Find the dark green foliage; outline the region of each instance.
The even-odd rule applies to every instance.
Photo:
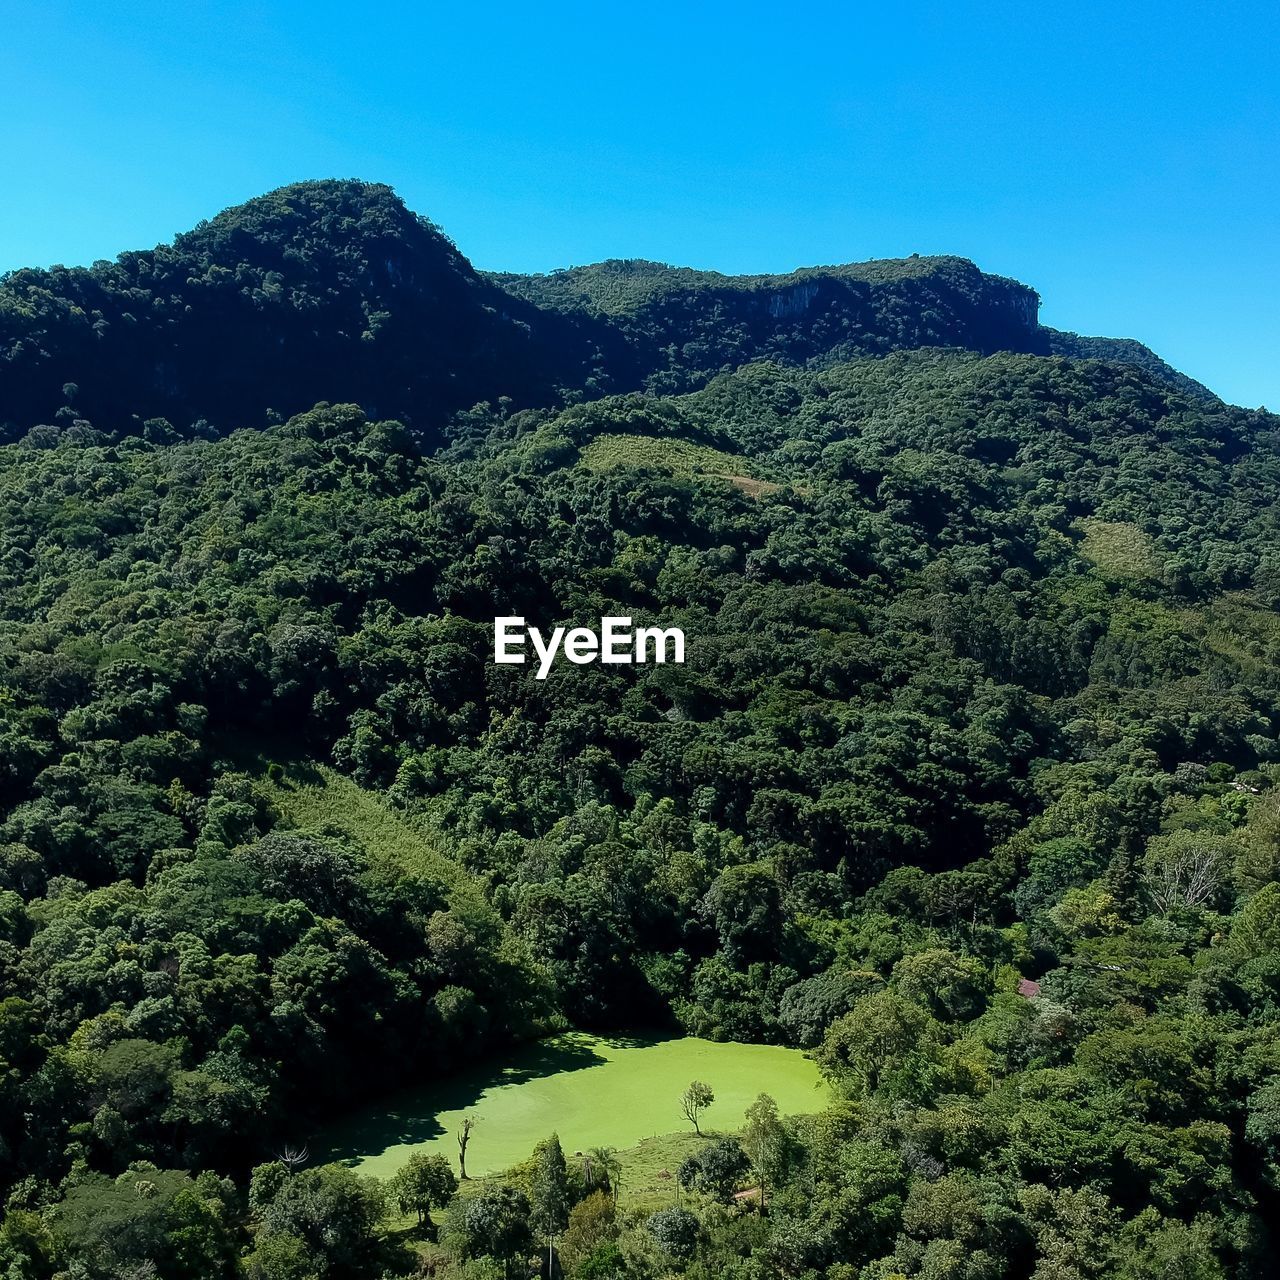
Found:
[[[535,1149],[530,1201],[531,1207],[530,1225],[541,1240],[562,1233],[568,1224],[571,1199],[569,1180],[565,1157],[557,1135],[552,1135]]]
[[[385,1209],[383,1188],[372,1180],[359,1178],[350,1171],[334,1164],[287,1174],[277,1165],[268,1178],[265,1170],[257,1169],[250,1197],[257,1224],[258,1252],[247,1261],[250,1276],[272,1277],[280,1273],[281,1260],[286,1257],[305,1259],[308,1270],[326,1276],[355,1278],[365,1275],[376,1248],[374,1230]]]
[[[797,982],[787,988],[779,1004],[779,1023],[789,1038],[801,1047],[812,1048],[819,1043],[825,1030],[836,1018],[849,1011],[866,984],[866,974],[860,981],[857,975],[829,971]]]
[[[686,1261],[691,1258],[696,1247],[700,1230],[699,1220],[694,1214],[680,1207],[675,1206],[656,1212],[647,1219],[646,1228],[664,1252],[677,1261]]]
[[[429,1155],[415,1154],[389,1181],[388,1190],[401,1213],[415,1213],[420,1227],[430,1224],[429,1213],[434,1208],[444,1208],[457,1190],[457,1180],[444,1156],[437,1154]]]
[[[1096,355],[1133,362],[1188,389],[1204,392],[1136,343],[1106,345],[1038,327],[1035,291],[952,257],[908,259],[802,270],[785,276],[730,277],[636,261],[613,261],[545,276],[481,275],[434,225],[413,213],[384,185],[354,181],[296,183],[224,212],[171,243],[84,268],[23,269],[0,279],[0,425],[39,448],[123,430],[158,445],[282,419],[322,399],[358,402],[372,416],[395,417],[433,434],[457,414],[453,429],[466,434],[514,409],[643,388],[665,394],[686,390],[753,359],[822,364],[905,347],[936,346]]]
[[[449,1203],[444,1244],[466,1276],[523,1275],[553,1235],[573,1276],[643,1275],[676,1267],[698,1276],[1262,1277],[1273,1254],[1280,1162],[1280,746],[1280,420],[1220,404],[1142,355],[1037,331],[1030,292],[947,258],[741,280],[620,263],[528,281],[484,279],[383,189],[311,183],[250,203],[165,248],[85,271],[19,272],[0,286],[0,414],[25,438],[0,450],[0,1266],[10,1275],[358,1277],[406,1267],[379,1189],[300,1153],[322,1116],[554,1027],[664,1028],[813,1047],[841,1101],[799,1123],[758,1102],[741,1142],[715,1136],[678,1171],[690,1205],[628,1218],[625,1170],[597,1151],[567,1169],[557,1141],[542,1145],[526,1192],[485,1182]],[[685,628],[685,666],[555,666],[546,682],[489,660],[493,616],[520,613],[542,628],[620,614]],[[413,1163],[391,1191],[425,1225],[453,1191],[450,1171]]]
[[[568,1227],[559,1244],[558,1255],[563,1265],[572,1273],[585,1280],[589,1277],[598,1277],[616,1274],[623,1264],[615,1242],[618,1235],[616,1202],[603,1191],[598,1190],[591,1193],[571,1209]]]
[[[1042,327],[1042,332],[1048,342],[1048,349],[1052,354],[1083,358],[1123,361],[1137,366],[1158,380],[1170,382],[1186,394],[1212,402],[1217,398],[1204,386],[1171,366],[1142,344],[1132,339],[1125,339],[1090,337]]]
[[[739,1184],[750,1168],[750,1162],[740,1142],[733,1138],[721,1138],[710,1141],[695,1154],[686,1158],[679,1167],[678,1178],[682,1187],[704,1194],[726,1204],[732,1200]]]
[[[799,270],[788,275],[734,277],[638,260],[618,260],[536,276],[497,275],[492,278],[510,292],[545,309],[605,323],[623,339],[628,361],[605,367],[617,387],[621,370],[642,376],[647,390],[670,395],[702,384],[711,376],[755,360],[833,363],[859,354],[880,353],[900,347],[951,346],[980,350],[1048,350],[1037,321],[1039,297],[1023,284],[982,273],[971,263],[955,257],[914,258]]]
[[[351,400],[430,425],[485,398],[513,394],[534,402],[552,396],[557,361],[580,359],[581,339],[553,316],[540,326],[537,311],[484,281],[435,226],[409,212],[386,186],[357,182],[296,183],[223,213],[169,244],[84,268],[16,271],[0,282],[0,419],[19,432],[43,422],[75,434],[78,422],[109,430],[130,430],[159,445],[208,431],[276,420],[324,398]]]
[[[82,1269],[79,1274],[107,1279],[155,1265],[163,1275],[193,1280],[237,1274],[234,1239],[226,1219],[230,1208],[224,1188],[215,1182],[195,1183],[184,1173],[156,1169],[154,1165],[136,1164],[113,1180],[94,1174],[74,1185],[51,1216],[52,1237],[59,1256]]]
[[[509,1272],[517,1266],[516,1259],[535,1245],[530,1226],[530,1201],[521,1191],[499,1183],[485,1184],[475,1195],[456,1204],[449,1234],[455,1250],[461,1258],[489,1257],[506,1264]]]

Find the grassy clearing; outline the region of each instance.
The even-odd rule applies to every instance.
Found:
[[[711,1138],[730,1131],[708,1131],[701,1137],[690,1132],[675,1132],[644,1139],[638,1145],[615,1152],[623,1173],[615,1187],[618,1209],[626,1214],[647,1215],[689,1197],[689,1193],[680,1191],[676,1174],[683,1160],[697,1151]],[[439,1245],[428,1242],[418,1232],[415,1214],[399,1215],[393,1210],[384,1223],[384,1231],[405,1239],[423,1258],[444,1260],[448,1255]],[[459,1194],[464,1198],[475,1194],[490,1181],[502,1181],[505,1172],[476,1178],[460,1185]],[[444,1223],[444,1210],[435,1210],[431,1216],[438,1230]],[[569,1165],[581,1164],[572,1151],[565,1151]]]
[[[1238,664],[1250,677],[1265,678],[1274,665],[1272,656],[1280,644],[1280,616],[1264,609],[1258,599],[1247,593],[1233,592],[1216,597],[1201,608],[1181,610],[1178,615],[1191,634],[1213,651]]]
[[[1085,519],[1077,523],[1084,536],[1079,548],[1081,555],[1093,564],[1103,576],[1113,579],[1134,581],[1158,578],[1162,572],[1163,560],[1150,535],[1131,523]]]
[[[778,1046],[718,1043],[697,1039],[603,1038],[574,1033],[525,1047],[504,1064],[484,1064],[451,1079],[408,1092],[332,1126],[311,1148],[367,1174],[389,1178],[415,1151],[438,1152],[455,1162],[457,1124],[464,1113],[480,1118],[468,1149],[468,1170],[474,1177],[500,1172],[528,1158],[537,1142],[556,1131],[568,1156],[601,1145],[633,1153],[635,1170],[623,1163],[623,1189],[633,1186],[651,1196],[667,1185],[659,1175],[675,1156],[664,1144],[681,1136],[680,1094],[693,1078],[708,1082],[717,1097],[702,1121],[704,1131],[735,1131],[743,1124],[746,1109],[761,1091],[771,1094],[785,1114],[806,1114],[823,1108],[828,1096],[815,1064],[799,1051]]]
[[[779,490],[780,485],[754,475],[752,466],[746,459],[682,439],[612,434],[605,434],[593,439],[581,452],[580,463],[585,469],[598,472],[620,469],[651,469],[686,478],[711,478],[725,480],[751,497],[759,498]]]
[[[682,1161],[697,1151],[708,1139],[689,1132],[676,1132],[645,1139],[635,1146],[618,1152],[622,1173],[618,1194],[619,1205],[622,1209],[649,1212],[671,1205],[677,1193],[676,1173]]]
[[[389,806],[379,795],[368,792],[327,766],[298,765],[285,768],[283,779],[263,781],[276,805],[291,825],[308,830],[338,830],[367,850],[372,859],[388,861],[413,874],[438,881],[451,888],[461,888],[468,878],[466,871],[446,855],[430,833]]]

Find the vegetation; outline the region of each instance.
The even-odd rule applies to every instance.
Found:
[[[14,273],[0,298],[0,601],[0,1272],[25,1279],[360,1278],[430,1267],[463,1280],[563,1267],[574,1276],[1058,1278],[1267,1275],[1280,1187],[1280,624],[1280,418],[1224,405],[1132,349],[1054,338],[1036,326],[1034,294],[955,259],[918,259],[746,281],[617,262],[536,280],[484,277],[383,188],[338,182],[290,188],[223,215],[170,245],[86,270]],[[379,1177],[309,1159],[305,1144],[326,1118],[569,1027],[787,1045],[812,1051],[835,1097],[813,1116],[788,1116],[762,1079],[740,1132],[666,1138],[634,1204],[616,1157],[567,1155],[547,1124],[531,1162],[450,1191],[437,1163]],[[496,613],[557,625],[625,614],[685,629],[685,666],[555,667],[546,682],[488,661]],[[668,1093],[673,1130],[688,1069]]]
[[[415,1154],[389,1181],[389,1190],[402,1214],[415,1212],[419,1228],[430,1221],[430,1211],[434,1208],[444,1209],[457,1191],[457,1181],[447,1161],[440,1155]]]
[[[703,1112],[716,1100],[712,1088],[702,1081],[694,1080],[688,1086],[680,1097],[681,1112],[693,1127],[696,1133],[701,1134],[699,1122]]]
[[[691,1071],[716,1079],[715,1104],[698,1112],[704,1130],[733,1131],[744,1123],[747,1109],[761,1089],[771,1093],[788,1113],[805,1114],[823,1109],[831,1095],[815,1064],[796,1049],[779,1045],[716,1043],[688,1037],[593,1036],[575,1032],[523,1046],[387,1098],[380,1097],[324,1126],[308,1145],[317,1160],[341,1160],[360,1174],[389,1178],[414,1154],[441,1154],[456,1171],[459,1142],[469,1118],[475,1131],[467,1135],[466,1169],[474,1177],[490,1176],[522,1162],[549,1131],[556,1130],[570,1155],[581,1153],[584,1181],[592,1186],[613,1181],[607,1149],[631,1149],[640,1140],[686,1127],[682,1098]]]

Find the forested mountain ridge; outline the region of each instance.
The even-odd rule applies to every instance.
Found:
[[[1168,382],[1187,394],[1202,400],[1213,401],[1218,399],[1207,387],[1174,368],[1144,345],[1132,339],[1093,337],[1042,327],[1042,333],[1047,342],[1046,353],[1071,357],[1121,361],[1135,365],[1160,381]]]
[[[731,284],[645,264],[608,264],[519,286],[564,296],[505,303],[433,230],[339,183],[305,196],[333,200],[329,258],[316,259],[291,203],[261,205],[263,258],[333,282],[309,323],[359,323],[370,243],[419,245],[397,270],[458,303],[461,328],[496,359],[513,332],[536,355],[543,316],[562,326],[553,348],[627,352],[638,389],[561,401],[570,365],[525,364],[531,403],[467,403],[449,417],[449,442],[343,403],[186,440],[174,421],[118,432],[76,410],[0,449],[0,1271],[21,1280],[366,1280],[430,1267],[450,1280],[517,1280],[549,1235],[570,1280],[819,1280],[1265,1279],[1274,1259],[1280,1136],[1280,417],[1223,404],[1141,363],[1028,350],[841,348],[791,295],[808,277]],[[683,1202],[654,1212],[546,1144],[534,1164],[450,1201],[439,1248],[412,1221],[436,1191],[376,1183],[302,1156],[328,1114],[570,1026],[780,1042],[813,1052],[837,1097],[820,1115],[782,1122],[762,1103],[748,1135],[718,1135],[668,1180]],[[514,612],[548,626],[623,614],[685,628],[684,666],[556,666],[546,681],[492,662],[492,618]],[[933,297],[1003,289],[960,261],[846,269],[852,291],[920,284]],[[251,255],[235,217],[186,252]],[[697,351],[669,354],[680,313],[696,318]]]
[[[984,273],[963,258],[913,258],[798,270],[788,274],[734,277],[636,260],[619,260],[537,276],[493,275],[506,290],[548,309],[604,320],[619,331],[638,363],[646,389],[664,394],[700,386],[713,374],[759,358],[803,365],[923,346],[956,346],[983,352],[1046,350],[1037,325],[1038,295],[1023,284]]]
[[[925,345],[1048,353],[1053,333],[1038,326],[1035,291],[956,258],[917,258],[797,271],[785,276],[736,277],[622,260],[540,276],[481,275],[437,228],[408,210],[387,186],[353,181],[296,183],[226,211],[167,245],[85,267],[14,270],[0,282],[0,426],[10,440],[37,426],[68,427],[81,420],[108,431],[150,432],[157,438],[215,433],[289,416],[322,399],[359,403],[372,417],[395,417],[436,442],[452,415],[485,400],[525,408],[628,390],[685,391],[752,358],[804,365]],[[1108,351],[1116,358],[1146,360],[1135,346]]]

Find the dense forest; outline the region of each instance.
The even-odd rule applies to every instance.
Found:
[[[1280,417],[1228,406],[1139,346],[1041,329],[1033,291],[954,259],[915,259],[746,279],[620,261],[539,277],[484,276],[383,186],[320,182],[274,192],[153,251],[88,269],[14,272],[0,289],[0,772],[0,1273],[10,1280],[297,1280],[400,1275],[626,1277],[1038,1280],[1265,1277],[1276,1255],[1280,1148]],[[565,1027],[660,1030],[794,1045],[813,1052],[837,1098],[816,1116],[778,1117],[763,1098],[740,1135],[716,1135],[678,1171],[682,1200],[652,1213],[618,1196],[607,1170],[570,1164],[551,1134],[524,1168],[457,1189],[451,1169],[421,1161],[388,1184],[296,1157],[319,1116]],[[685,629],[684,666],[556,666],[547,680],[491,661],[495,614],[559,625],[624,614]],[[411,839],[351,818],[366,800]]]

